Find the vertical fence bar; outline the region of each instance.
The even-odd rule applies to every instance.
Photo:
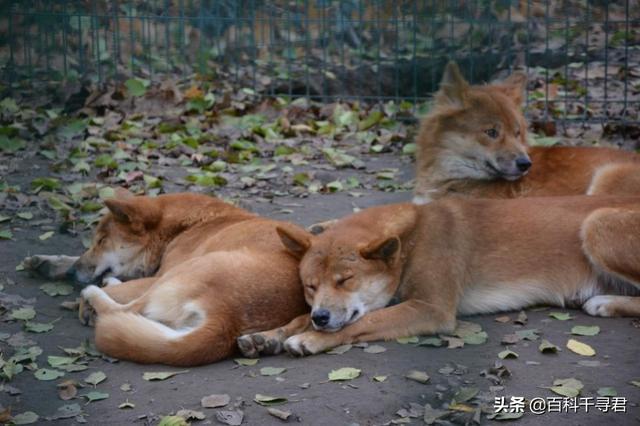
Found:
[[[622,135],[624,139],[626,139],[629,129],[627,125],[628,105],[628,83],[630,71],[629,68],[628,55],[629,51],[630,25],[629,21],[630,19],[630,9],[629,0],[625,0],[625,30],[624,34],[625,38],[624,53],[625,51],[624,60],[624,89],[623,98],[622,121],[621,125],[622,127]]]
[[[585,40],[584,63],[585,71],[584,75],[585,81],[584,107],[583,120],[582,124],[585,125],[588,120],[589,96],[589,41],[590,15],[589,0],[585,0]]]
[[[549,14],[550,10],[550,0],[545,0],[545,70],[544,74],[545,78],[545,96],[544,103],[543,122],[546,123],[549,121],[549,81],[549,61],[550,57],[549,44],[550,18]]]
[[[603,114],[601,122],[601,125],[604,125],[604,120],[605,122],[609,115],[608,94],[608,76],[609,54],[609,32],[610,28],[609,15],[609,2],[605,2],[605,18],[604,25],[605,41],[604,64],[604,98],[601,110]]]
[[[526,33],[525,56],[525,62],[526,73],[528,77],[530,73],[530,60],[531,38],[532,29],[531,26],[531,0],[527,0],[526,7]],[[527,83],[526,88],[525,105],[525,109],[527,112],[530,104],[530,93],[529,86]]]
[[[564,55],[566,59],[564,66],[564,78],[563,82],[564,88],[564,99],[563,118],[562,123],[563,129],[563,133],[566,134],[567,114],[569,106],[568,102],[569,82],[569,70],[568,66],[569,50],[569,5],[565,3],[563,6],[564,16],[564,37],[565,41],[564,46]]]

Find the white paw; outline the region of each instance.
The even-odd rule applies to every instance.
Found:
[[[122,284],[122,281],[115,277],[107,277],[102,280],[103,287],[104,286],[113,286],[117,285]]]
[[[86,301],[90,302],[97,297],[99,297],[103,294],[103,290],[102,290],[98,287],[94,285],[90,285],[81,291],[81,295]]]
[[[583,304],[582,309],[587,313],[593,316],[598,316],[607,317],[612,316],[609,306],[615,298],[614,296],[599,295],[590,298]]]
[[[301,356],[308,355],[305,345],[304,346],[302,335],[295,335],[290,337],[285,341],[284,346],[285,350],[291,354],[297,356]]]

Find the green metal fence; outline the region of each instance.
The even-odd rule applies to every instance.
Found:
[[[195,73],[201,78],[229,78],[233,83],[269,95],[305,96],[319,99],[352,98],[377,101],[390,99],[424,101],[436,87],[443,67],[448,58],[456,59],[472,82],[486,81],[519,67],[530,73],[528,104],[542,105],[534,119],[542,121],[617,122],[627,125],[640,122],[640,76],[637,69],[629,65],[640,62],[640,11],[637,1],[576,1],[474,0],[468,1],[338,0],[199,0],[106,1],[102,0],[7,0],[0,2],[0,54],[1,76],[5,89],[17,90],[40,81],[53,84],[76,80],[102,82],[126,79],[133,75],[153,79],[168,75],[188,78]]]

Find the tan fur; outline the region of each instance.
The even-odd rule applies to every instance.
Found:
[[[400,204],[370,208],[341,220],[320,235],[281,232],[289,241],[288,246],[306,247],[299,267],[307,300],[312,307],[311,322],[297,318],[291,326],[281,327],[279,335],[273,332],[259,333],[269,339],[288,338],[281,347],[297,355],[317,353],[341,344],[424,334],[450,332],[455,328],[457,314],[477,314],[517,309],[538,304],[562,306],[579,306],[592,315],[640,315],[640,249],[640,197],[603,197],[584,197],[520,198],[512,200],[469,199],[454,197],[424,205]],[[323,309],[329,310],[332,318],[323,328],[314,323],[314,314]],[[394,296],[400,300],[399,304],[384,308]],[[304,331],[313,323],[316,330]]]
[[[93,245],[76,263],[74,272],[79,281],[96,282],[105,274],[104,265],[108,263],[111,275],[138,278],[102,289],[91,284],[82,291],[83,297],[97,313],[96,342],[98,349],[110,356],[142,363],[160,363],[185,366],[215,362],[233,354],[236,349],[236,338],[242,334],[277,327],[304,313],[307,308],[301,291],[297,269],[299,261],[285,250],[276,232],[278,226],[295,231],[300,229],[291,224],[264,219],[211,197],[192,194],[171,194],[155,198],[139,197],[112,200],[106,203],[110,211],[98,225]]]
[[[465,81],[454,63],[450,63],[445,71],[440,90],[436,95],[434,108],[422,121],[416,140],[417,145],[415,203],[422,204],[452,194],[489,198],[513,198],[523,196],[550,196],[592,194],[622,194],[635,195],[640,193],[640,156],[634,153],[607,148],[561,147],[527,147],[527,124],[520,108],[526,77],[522,74],[516,73],[503,82],[488,85],[472,86]],[[608,165],[607,183],[590,188],[596,174],[604,165]],[[528,157],[533,165],[525,173],[517,168],[515,159]],[[493,138],[486,133],[492,129],[497,130],[497,137]],[[624,181],[622,187],[616,184]]]

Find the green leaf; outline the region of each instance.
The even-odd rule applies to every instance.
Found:
[[[145,95],[147,88],[150,84],[149,80],[138,78],[133,78],[125,81],[125,85],[128,91],[131,95],[135,97],[139,97]]]
[[[260,369],[260,374],[263,376],[273,376],[278,375],[286,371],[286,368],[276,367],[264,367]]]
[[[600,330],[600,326],[586,326],[576,325],[578,326],[574,326],[571,330],[571,333],[575,335],[588,336],[593,336],[599,334]]]
[[[25,308],[21,308],[15,309],[10,313],[10,317],[14,319],[21,320],[26,320],[24,321],[30,320],[34,318],[36,314],[35,310],[32,308],[27,307]]]
[[[478,394],[479,390],[478,388],[470,387],[461,387],[454,395],[453,399],[455,403],[461,403],[466,402],[472,399]]]
[[[574,378],[570,378],[566,379],[558,379],[553,382],[553,386],[548,388],[553,392],[560,395],[571,398],[577,397],[584,386],[582,382]]]
[[[53,191],[61,187],[59,180],[55,178],[42,177],[40,178],[36,178],[31,181],[31,187],[37,192],[42,189],[49,191]]]
[[[101,371],[97,371],[92,373],[84,379],[84,383],[85,382],[94,386],[94,387],[98,384],[104,381],[107,377],[105,373]]]
[[[349,367],[346,367],[335,370],[332,370],[328,375],[328,379],[331,381],[342,381],[351,380],[356,378],[360,376],[362,370],[355,368]]]
[[[51,331],[54,327],[55,326],[51,323],[42,323],[27,321],[25,324],[25,330],[29,332],[36,333],[43,333]]]
[[[405,376],[407,379],[419,382],[419,383],[426,384],[430,379],[430,377],[426,372],[422,371],[414,370],[410,370]]]
[[[415,143],[408,143],[403,146],[402,153],[405,155],[415,155],[416,151],[417,151],[417,147]]]
[[[39,415],[34,412],[28,411],[16,415],[11,418],[11,424],[17,425],[21,425],[32,424],[39,420]]]
[[[542,353],[556,353],[561,350],[560,349],[559,347],[553,344],[544,338],[539,346],[539,351]]]
[[[162,372],[147,372],[143,373],[143,379],[149,381],[156,381],[165,380],[179,374],[187,373],[189,371],[187,370],[182,370],[184,371]]]
[[[602,397],[615,397],[619,394],[618,393],[613,387],[602,387],[597,390],[597,394]]]
[[[9,240],[13,238],[13,235],[11,231],[9,230],[0,230],[0,239],[4,239]]]
[[[69,295],[73,293],[73,286],[68,284],[62,283],[45,283],[39,287],[44,293],[48,295],[53,297],[58,296],[65,296]]]
[[[264,395],[262,394],[256,394],[254,398],[255,402],[263,406],[267,406],[278,405],[286,403],[288,400],[284,397]]]
[[[569,320],[575,318],[568,313],[560,312],[551,312],[550,314],[549,312],[549,317],[553,318],[557,320],[564,321]]]
[[[158,426],[189,426],[189,423],[187,422],[185,418],[178,416],[166,416],[162,418],[158,424]]]
[[[341,345],[334,348],[333,348],[325,353],[335,355],[339,355],[343,354],[352,349],[352,345],[350,344],[344,344],[346,345]]]
[[[552,146],[558,144],[559,142],[558,138],[552,137],[540,137],[534,136],[533,138],[529,138],[529,139],[531,146]]]
[[[20,218],[24,220],[30,220],[33,218],[33,214],[30,212],[18,212],[16,215]]]
[[[373,377],[373,380],[380,383],[386,381],[386,379],[389,377],[385,375],[378,375]]]
[[[378,123],[384,118],[384,114],[380,111],[375,110],[371,112],[366,118],[359,123],[358,128],[361,132],[369,129]]]
[[[409,337],[405,337],[397,338],[396,341],[397,343],[404,344],[418,344],[420,340],[417,336],[411,336]]]
[[[386,352],[387,349],[385,347],[378,345],[371,345],[364,348],[364,352],[373,354],[377,354],[381,353]]]
[[[61,371],[43,368],[37,370],[34,374],[35,378],[42,381],[49,381],[57,379],[64,376],[66,374]]]
[[[26,143],[24,140],[16,138],[10,138],[5,135],[0,135],[0,151],[10,153],[14,153],[26,147]]]
[[[256,365],[259,361],[259,359],[241,358],[237,358],[233,361],[237,364],[241,366],[252,366]]]
[[[49,231],[40,235],[39,238],[42,241],[44,241],[50,238],[54,235],[54,233],[53,231]]]
[[[418,344],[418,346],[429,346],[440,347],[444,344],[443,340],[437,337],[426,337],[428,338],[421,339]]]
[[[504,350],[499,353],[498,356],[500,359],[513,358],[518,358],[519,356],[516,352],[509,350]]]
[[[525,330],[517,330],[515,334],[522,340],[522,339],[532,341],[539,339],[539,330],[537,329],[527,329]]]
[[[87,403],[102,400],[109,398],[109,394],[107,393],[96,391],[92,391],[88,393],[80,396],[87,398]]]
[[[73,364],[78,358],[76,357],[53,356],[48,356],[47,359],[48,364],[52,367],[56,368],[65,365]]]

